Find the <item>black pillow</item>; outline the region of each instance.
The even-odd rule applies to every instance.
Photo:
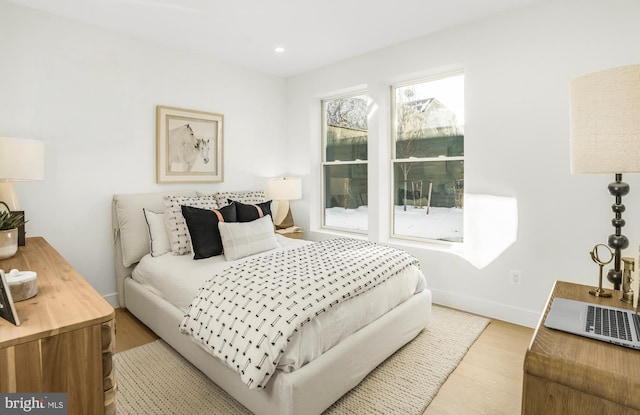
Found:
[[[222,254],[223,247],[218,225],[219,221],[228,222],[236,222],[236,209],[235,202],[220,209],[214,210],[200,208],[188,206],[181,206],[182,213],[185,219],[190,234],[191,240],[192,250],[194,254],[194,259],[202,259]]]
[[[237,218],[237,222],[250,222],[254,220],[258,219],[267,215],[271,215],[270,204],[271,206],[271,201],[268,201],[257,204],[244,204],[240,202],[228,199],[228,203],[236,205]]]

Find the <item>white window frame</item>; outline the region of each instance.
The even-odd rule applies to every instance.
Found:
[[[442,73],[432,76],[417,78],[400,82],[390,85],[390,143],[391,147],[390,170],[390,187],[389,191],[390,199],[390,237],[394,239],[449,246],[457,245],[463,243],[427,238],[423,238],[409,235],[397,234],[395,228],[395,167],[396,163],[407,162],[434,162],[461,161],[464,163],[465,156],[423,157],[396,158],[397,121],[396,106],[396,89],[406,86],[434,81],[465,74],[464,70],[458,70],[449,72]],[[464,242],[465,236],[463,233],[462,239]]]
[[[345,161],[326,161],[327,137],[327,129],[326,102],[335,100],[363,95],[369,97],[368,90],[358,90],[349,93],[326,97],[321,99],[320,103],[321,115],[321,174],[321,226],[323,229],[363,235],[368,235],[368,228],[363,230],[359,229],[331,226],[326,224],[326,189],[327,185],[326,180],[325,167],[330,166],[363,165],[367,166],[367,184],[369,181],[369,166],[368,157],[369,150],[367,153],[367,160],[360,160],[360,159]],[[369,145],[369,140],[367,137],[367,148]]]

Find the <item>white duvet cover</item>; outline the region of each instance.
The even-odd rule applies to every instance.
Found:
[[[376,288],[336,306],[332,312],[324,313],[306,325],[291,339],[286,353],[280,361],[278,368],[286,372],[292,371],[311,361],[351,334],[373,321],[410,297],[426,288],[426,283],[423,275],[417,267],[412,266],[396,278],[388,280]],[[191,255],[176,256],[169,253],[159,257],[145,256],[136,267],[132,275],[134,279],[184,312],[205,281],[230,265],[245,260],[227,261],[221,256],[198,260],[193,260]],[[281,249],[291,249],[310,242],[291,239],[277,235]],[[268,251],[255,256],[264,255],[274,251]]]

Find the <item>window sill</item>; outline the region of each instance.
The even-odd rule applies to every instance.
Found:
[[[397,247],[422,250],[448,253],[458,255],[460,255],[462,251],[462,243],[451,242],[421,241],[398,238],[392,237],[380,242],[381,244]]]
[[[316,229],[311,231],[312,234],[321,235],[321,239],[325,239],[328,237],[344,237],[362,240],[368,240],[368,235],[365,233],[361,233],[344,231],[333,229],[319,228],[321,229]]]
[[[456,255],[461,255],[463,248],[463,244],[454,242],[443,242],[421,241],[398,238],[388,237],[377,242],[383,245],[414,250],[421,250],[448,253]],[[362,240],[369,240],[368,235],[359,233],[343,231],[332,229],[321,228],[314,230],[309,233],[319,236],[311,240],[317,239],[318,240],[339,237],[344,237]]]

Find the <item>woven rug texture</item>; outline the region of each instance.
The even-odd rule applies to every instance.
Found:
[[[433,305],[432,310],[432,320],[429,326],[413,340],[388,358],[368,375],[364,380],[325,411],[323,415],[383,415],[390,414],[421,415],[435,396],[442,385],[489,323],[488,319]],[[119,353],[114,356],[118,386],[116,405],[116,415],[155,415],[164,414],[187,415],[252,415],[249,411],[217,386],[164,342],[157,341]]]

